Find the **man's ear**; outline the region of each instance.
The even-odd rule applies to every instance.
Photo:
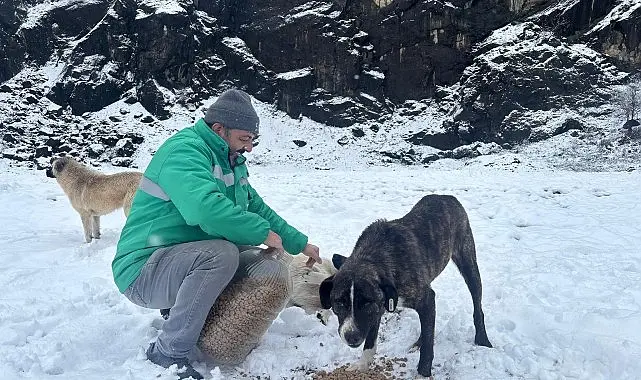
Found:
[[[222,136],[222,134],[224,126],[220,123],[214,123],[211,127],[212,130],[219,135]]]
[[[333,288],[333,282],[334,276],[332,275],[321,282],[319,289],[319,293],[320,297],[321,305],[323,309],[331,309],[331,300],[330,295]]]
[[[395,310],[398,305],[398,296],[397,291],[394,285],[387,279],[383,279],[380,286],[384,294],[385,298],[385,307],[387,311],[391,312],[395,311]]]
[[[335,268],[338,269],[342,266],[347,257],[343,256],[339,254],[334,254],[332,257],[332,263]]]

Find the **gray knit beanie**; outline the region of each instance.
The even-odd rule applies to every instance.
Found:
[[[248,131],[258,135],[259,131],[259,118],[255,110],[252,105],[250,96],[242,90],[231,89],[222,93],[214,103],[210,106],[205,115],[204,120],[210,126],[216,123],[220,123],[225,127],[231,129],[238,129]]]

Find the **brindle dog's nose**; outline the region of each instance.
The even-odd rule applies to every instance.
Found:
[[[363,341],[363,340],[358,332],[352,331],[347,331],[349,332],[345,332],[344,337],[345,341],[350,347],[355,348],[361,345]]]

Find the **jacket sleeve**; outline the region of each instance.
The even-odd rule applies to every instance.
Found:
[[[304,249],[308,241],[308,237],[290,225],[267,205],[258,194],[254,188],[250,185],[248,186],[250,198],[248,210],[259,215],[270,223],[271,229],[281,236],[285,250],[291,254],[296,255]]]
[[[165,159],[158,174],[158,185],[163,189],[185,220],[188,225],[198,226],[208,234],[215,236],[221,236],[235,244],[260,245],[266,238],[270,229],[270,223],[256,213],[248,212],[237,206],[221,192],[213,175],[210,153],[207,148],[196,142],[189,142],[183,140],[172,149]]]

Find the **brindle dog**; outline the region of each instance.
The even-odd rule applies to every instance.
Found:
[[[397,306],[409,307],[417,311],[421,325],[421,335],[416,343],[420,348],[418,374],[431,378],[432,369],[435,321],[435,294],[430,285],[451,260],[456,264],[466,283],[471,294],[474,308],[473,317],[476,331],[475,344],[488,347],[492,346],[487,336],[481,304],[482,286],[476,259],[475,244],[467,215],[463,207],[455,197],[446,195],[428,195],[423,198],[402,218],[390,221],[378,220],[366,228],[358,239],[350,257],[346,258],[335,275],[325,280],[319,288],[322,306],[333,310],[338,317],[340,337],[351,347],[357,347],[364,343],[363,356],[355,368],[367,369],[376,350],[376,344],[381,318],[385,311],[394,311]]]

